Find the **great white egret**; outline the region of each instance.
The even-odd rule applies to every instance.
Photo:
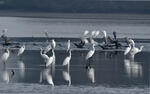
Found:
[[[126,55],[130,52],[131,48],[131,44],[128,45],[130,46],[126,48],[124,52],[124,55]]]
[[[69,71],[71,57],[71,48],[69,51],[69,56],[67,56],[64,60],[62,65],[64,66],[68,65],[68,69]]]
[[[96,44],[92,44],[92,47],[93,49],[88,52],[86,57],[86,61],[87,60],[93,56],[95,52],[95,46],[94,48],[95,45]]]
[[[56,43],[54,39],[52,39],[52,48],[55,49],[56,47]]]
[[[48,53],[52,48],[50,43],[47,47],[46,45],[46,48],[44,50],[44,54]]]
[[[67,49],[67,53],[70,49],[70,40],[68,40]]]
[[[44,62],[46,62],[50,59],[49,58],[46,54],[43,54],[43,49],[41,48],[40,47],[41,51],[40,52],[41,56],[44,60]]]
[[[17,57],[18,55],[19,57],[22,53],[23,55],[23,53],[25,49],[25,45],[23,45],[18,51]]]
[[[54,61],[55,57],[55,53],[53,48],[52,50],[52,56],[50,57],[49,58],[46,62],[46,67],[50,66],[55,60]]]
[[[10,54],[9,50],[8,49],[7,47],[6,52],[3,53],[1,57],[2,62],[5,64]]]

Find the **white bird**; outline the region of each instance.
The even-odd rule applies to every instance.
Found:
[[[130,46],[126,48],[124,52],[124,55],[126,55],[130,52],[131,48],[131,44],[128,45]]]
[[[90,38],[90,43],[95,45],[95,46],[99,44],[99,43],[95,41],[91,36]]]
[[[70,49],[70,40],[68,40],[67,51],[67,53]]]
[[[100,31],[96,31],[94,37],[97,37],[100,33]]]
[[[87,60],[93,56],[95,52],[95,46],[94,48],[95,45],[93,43],[92,47],[93,49],[88,52],[86,57],[86,61]]]
[[[47,47],[46,45],[46,48],[44,50],[44,54],[48,53],[52,48],[50,43]]]
[[[71,48],[69,51],[69,56],[67,56],[64,60],[62,65],[64,66],[68,65],[68,69],[69,71],[71,57]]]
[[[20,56],[22,53],[23,55],[23,53],[25,49],[25,45],[23,45],[19,50],[17,56]]]
[[[49,58],[46,62],[46,67],[50,66],[54,61],[55,55],[54,49],[52,49],[52,56],[50,57]]]
[[[86,44],[89,43],[88,39],[86,37],[82,37],[80,38],[82,42]]]
[[[54,39],[52,39],[52,48],[55,49],[56,47],[56,43]]]
[[[64,71],[62,72],[63,76],[64,80],[65,80],[69,82],[68,85],[69,87],[71,84],[71,78],[69,72]]]
[[[85,30],[83,36],[86,37],[89,33],[89,31],[87,30]]]
[[[97,31],[92,31],[91,33],[91,37],[95,37],[94,36],[96,32]]]
[[[104,35],[105,42],[107,45],[107,34],[105,30],[102,31]]]
[[[131,48],[130,53],[132,59],[134,60],[134,56],[138,53],[141,52],[144,46],[140,46],[140,48],[135,47],[135,42],[132,40],[131,39],[133,47]]]
[[[9,50],[7,49],[5,50],[7,51],[3,53],[1,57],[2,62],[4,62],[4,64],[5,64],[10,54]]]
[[[41,49],[40,47],[41,51],[40,52],[41,56],[44,60],[44,62],[47,62],[49,59],[49,57],[45,54],[42,53],[43,51],[42,47]]]

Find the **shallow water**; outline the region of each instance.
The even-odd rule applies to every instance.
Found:
[[[150,30],[149,23],[150,25],[150,20],[148,19],[145,20],[145,18],[141,19],[136,19],[136,15],[134,18],[135,19],[127,19],[129,18],[123,19],[113,19],[113,17],[108,19],[102,19],[104,18],[98,19],[74,19],[54,18],[34,18],[16,17],[0,17],[0,30],[5,29],[3,28],[8,28],[8,30],[7,35],[10,37],[33,37],[31,36],[38,37],[43,37],[44,35],[43,31],[46,30],[49,32],[49,37],[80,37],[86,29],[91,31],[94,30],[106,30],[109,36],[110,35],[111,35],[113,31],[116,31],[118,33],[118,37],[122,38],[123,37],[140,38],[149,38],[150,34]],[[101,36],[98,37],[102,37],[102,34]],[[117,16],[120,17],[120,15]]]

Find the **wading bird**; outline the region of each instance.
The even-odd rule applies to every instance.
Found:
[[[2,53],[1,59],[4,64],[5,64],[10,54],[9,49],[8,51],[8,47],[3,54]]]
[[[87,61],[89,59],[94,55],[95,51],[95,46],[94,48],[95,45],[93,43],[92,47],[93,49],[88,52],[86,58]]]
[[[18,51],[17,57],[18,56],[22,55],[25,49],[25,45],[23,45]]]
[[[56,47],[56,43],[54,39],[52,39],[52,48],[55,49]]]
[[[46,45],[46,48],[44,50],[44,54],[48,53],[52,48],[50,43],[47,47]]]

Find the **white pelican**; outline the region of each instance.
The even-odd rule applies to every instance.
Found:
[[[25,49],[25,45],[23,45],[18,51],[17,57],[18,55],[19,57],[22,53],[23,55],[23,53]]]
[[[4,65],[5,64],[10,54],[9,50],[8,49],[7,47],[6,52],[3,53],[1,57],[2,61],[3,63],[4,61]]]
[[[44,50],[44,54],[45,54],[51,50],[52,48],[50,43],[47,47],[46,45],[46,48]]]
[[[50,66],[55,60],[54,61],[55,57],[55,53],[53,48],[52,50],[52,56],[50,57],[49,58],[46,62],[46,67]]]
[[[68,40],[67,51],[67,53],[70,49],[70,40]]]
[[[54,39],[52,39],[52,48],[55,49],[56,47],[56,43]]]
[[[91,33],[91,37],[95,37],[94,36],[96,32],[97,31],[92,31]]]
[[[89,33],[89,31],[87,30],[85,30],[83,36],[86,37]]]
[[[101,31],[103,32],[105,41],[105,44],[107,44],[107,34],[105,30]]]
[[[99,29],[97,32],[96,30],[94,37],[97,37],[100,33]]]
[[[72,85],[71,84],[71,78],[69,72],[64,71],[62,72],[64,80],[68,81],[68,86]]]
[[[87,60],[92,57],[95,52],[95,46],[94,48],[95,44],[94,44],[92,45],[93,49],[88,52],[86,57],[86,61]]]
[[[124,55],[126,55],[130,52],[131,48],[131,44],[128,45],[130,46],[126,48],[124,52]]]

